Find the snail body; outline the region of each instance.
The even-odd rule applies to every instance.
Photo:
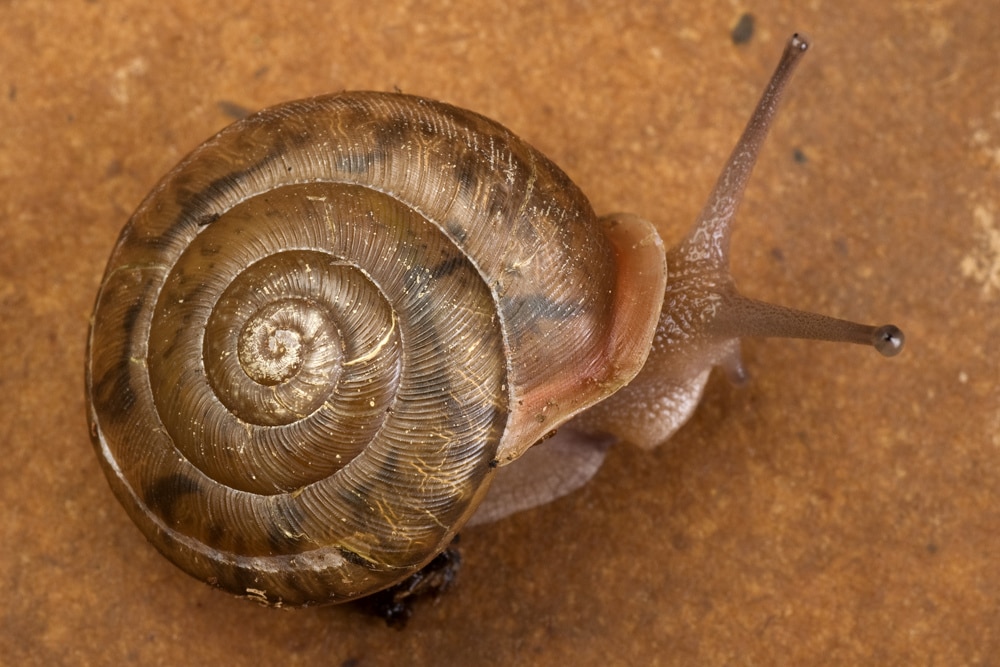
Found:
[[[112,489],[149,540],[184,571],[229,591],[282,606],[342,602],[383,589],[413,574],[440,552],[470,519],[487,520],[573,489],[592,474],[610,443],[620,439],[651,447],[667,438],[693,412],[711,365],[721,364],[738,376],[740,335],[779,334],[873,343],[885,352],[897,350],[903,338],[894,327],[866,327],[762,304],[739,296],[728,275],[728,225],[754,160],[738,159],[727,180],[742,180],[713,199],[688,239],[667,252],[652,225],[632,215],[596,217],[587,199],[557,166],[493,120],[439,102],[398,94],[356,91],[274,106],[225,129],[189,155],[150,192],[121,233],[98,294],[89,341],[86,380],[92,439]],[[546,490],[533,496],[503,481],[528,458]],[[795,62],[805,43],[793,39],[782,62]],[[767,122],[750,139],[759,147]],[[486,494],[496,476],[498,492]]]

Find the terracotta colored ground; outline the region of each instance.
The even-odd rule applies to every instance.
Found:
[[[470,665],[995,664],[1000,650],[1000,97],[996,4],[974,2],[754,2],[755,32],[737,47],[729,35],[747,6],[730,2],[509,2],[463,3],[231,2],[217,15],[198,2],[52,2],[0,1],[0,342],[1,374],[0,527],[0,661],[11,664],[197,664]],[[344,608],[274,612],[211,590],[183,575],[149,547],[111,495],[88,442],[82,385],[85,334],[95,292],[117,232],[145,193],[180,157],[243,110],[340,88],[401,89],[473,108],[508,125],[564,166],[600,211],[633,210],[653,220],[670,241],[693,219],[791,31],[804,30],[814,39],[749,192],[735,244],[735,274],[748,294],[852,318],[896,321],[910,336],[905,354],[889,362],[864,349],[752,340],[744,347],[753,382],[740,390],[714,375],[699,413],[670,444],[651,454],[620,446],[588,488],[553,505],[463,533],[465,566],[457,589],[419,614],[402,634]]]

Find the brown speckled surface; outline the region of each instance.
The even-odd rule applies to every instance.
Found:
[[[739,3],[488,2],[471,9],[464,3],[231,2],[218,14],[195,2],[13,2],[0,2],[5,38],[0,41],[0,343],[1,441],[0,661],[12,664],[191,664],[476,665],[758,664],[987,665],[1000,653],[1000,161],[1000,81],[994,40],[1000,12],[986,2],[754,3],[755,32],[748,43],[734,46],[729,34],[748,7]],[[740,390],[714,375],[697,416],[666,446],[650,454],[620,446],[586,489],[552,505],[463,533],[465,564],[458,587],[398,633],[349,609],[272,612],[190,580],[148,546],[113,498],[93,456],[85,422],[82,384],[85,332],[97,285],[118,231],[148,189],[184,154],[243,110],[337,89],[402,89],[475,109],[508,125],[566,169],[599,209],[642,212],[672,241],[696,214],[783,46],[794,29],[808,32],[816,45],[799,72],[749,191],[736,238],[734,272],[749,295],[853,318],[896,321],[909,335],[905,354],[890,362],[862,349],[799,342],[749,341],[744,350],[753,382]]]

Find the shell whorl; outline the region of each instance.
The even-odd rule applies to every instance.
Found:
[[[134,214],[114,250],[94,309],[87,377],[94,442],[114,491],[152,543],[188,572],[232,591],[284,605],[342,601],[381,589],[419,568],[444,547],[482,499],[496,463],[510,460],[549,430],[618,387],[596,360],[608,358],[608,328],[628,329],[608,315],[620,298],[614,290],[579,290],[597,275],[612,274],[620,260],[582,194],[556,166],[497,124],[470,112],[419,98],[379,93],[348,93],[279,105],[235,124],[201,146],[164,178]]]

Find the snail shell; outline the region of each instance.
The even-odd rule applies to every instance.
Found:
[[[356,91],[279,105],[237,122],[198,148],[158,184],[129,221],[111,256],[97,299],[90,337],[86,380],[93,440],[112,489],[149,540],[185,571],[228,590],[284,606],[343,601],[379,590],[410,575],[444,548],[482,500],[498,465],[515,459],[552,429],[626,384],[641,368],[650,346],[665,291],[665,252],[653,228],[632,215],[598,219],[581,191],[549,160],[492,120],[445,104],[406,95]]]

